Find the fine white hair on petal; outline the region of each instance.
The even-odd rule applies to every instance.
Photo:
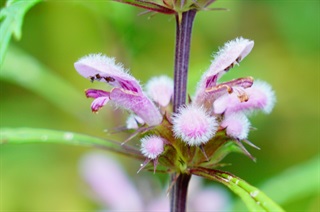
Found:
[[[93,75],[99,72],[105,73],[112,72],[116,72],[127,75],[128,71],[124,69],[123,65],[121,63],[117,63],[115,62],[115,58],[111,57],[108,57],[99,53],[97,54],[90,54],[79,59],[75,64],[75,66],[82,64],[83,64],[91,68],[86,69],[82,69],[80,68],[79,70],[76,68],[80,74],[84,76],[84,77],[88,77]]]
[[[164,150],[164,139],[158,136],[153,135],[151,136],[147,136],[141,139],[141,151],[144,156],[150,159],[154,159],[158,157]]]
[[[254,41],[246,39],[240,37],[226,43],[214,56],[214,60],[213,60],[208,72],[206,74],[207,77],[209,77],[217,74],[220,73],[219,77],[223,75],[222,71],[226,71],[230,68],[231,68],[236,64],[237,64],[242,60],[249,54],[252,49],[254,45]]]
[[[264,81],[258,80],[256,80],[252,87],[254,87],[251,89],[258,89],[263,93],[266,95],[266,102],[263,108],[262,107],[263,112],[267,113],[267,114],[271,113],[272,110],[276,102],[276,98],[275,93],[272,88],[271,85]]]
[[[156,102],[160,105],[164,107],[168,105],[169,104],[173,94],[174,84],[172,78],[162,75],[164,76],[155,77],[151,78],[146,85],[146,91],[148,95],[152,100]]]
[[[198,146],[207,142],[214,136],[218,128],[218,124],[215,117],[212,117],[208,115],[204,108],[194,105],[190,105],[185,107],[180,108],[178,113],[173,115],[173,128],[174,134],[177,138],[181,138],[184,141],[191,146]]]
[[[222,122],[221,123],[221,127],[226,128],[226,133],[231,137],[236,138],[241,140],[247,138],[250,128],[250,123],[248,119],[245,114],[241,113],[232,113],[230,114],[225,114],[225,116]]]
[[[128,71],[124,69],[122,64],[116,63],[114,58],[111,58],[101,54],[90,54],[79,59],[74,65],[75,68],[80,75],[93,81],[94,80],[105,82],[115,87],[120,87],[126,90],[135,91],[133,92],[141,93],[142,91],[141,87],[139,83]]]

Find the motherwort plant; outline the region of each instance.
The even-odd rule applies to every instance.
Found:
[[[195,95],[189,98],[188,102],[180,105],[176,111],[173,104],[175,83],[172,79],[166,76],[154,77],[147,83],[144,90],[136,79],[120,64],[116,64],[115,59],[99,54],[91,54],[80,59],[75,63],[75,67],[79,74],[92,81],[98,81],[106,83],[114,87],[109,91],[90,89],[85,91],[87,97],[94,99],[90,107],[94,113],[109,102],[130,112],[126,124],[126,129],[135,129],[134,135],[139,135],[141,139],[141,154],[145,157],[145,161],[141,166],[139,171],[149,166],[152,161],[154,172],[159,171],[173,174],[172,184],[173,188],[181,177],[188,179],[193,173],[199,175],[206,170],[211,170],[220,166],[220,162],[230,151],[240,151],[254,159],[242,144],[243,142],[258,148],[247,139],[251,127],[248,117],[256,110],[261,110],[266,113],[270,113],[275,103],[275,95],[270,85],[263,81],[255,80],[251,77],[244,77],[225,82],[219,82],[220,77],[234,66],[239,64],[250,52],[254,46],[254,42],[240,37],[226,43],[215,55],[209,68],[203,75],[197,87]],[[176,206],[180,212],[182,206]],[[183,181],[187,185],[188,180]]]

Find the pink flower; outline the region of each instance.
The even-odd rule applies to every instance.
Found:
[[[194,105],[188,105],[190,106],[182,107],[179,111],[173,118],[173,130],[176,137],[180,138],[184,141],[191,146],[198,146],[207,142],[214,136],[217,130],[218,126],[216,119],[208,114],[202,107],[198,107]]]
[[[214,55],[215,59],[213,60],[211,65],[208,70],[204,74],[198,86],[194,100],[195,104],[202,105],[207,105],[207,103],[211,104],[216,98],[224,94],[232,92],[232,86],[238,86],[246,88],[251,86],[254,80],[250,77],[246,78],[242,78],[228,82],[219,84],[217,82],[221,77],[223,75],[231,69],[234,65],[238,65],[250,52],[254,46],[254,42],[250,40],[246,39],[240,37],[226,43],[223,48],[220,49],[218,53]]]
[[[262,81],[254,81],[252,77],[245,77],[232,80],[227,82],[219,83],[218,82],[222,75],[229,71],[235,65],[239,65],[240,61],[244,59],[250,52],[254,46],[254,42],[243,38],[238,38],[228,42],[220,49],[207,72],[204,73],[201,80],[198,85],[194,99],[193,104],[199,107],[204,107],[210,115],[218,117],[222,116],[220,127],[226,130],[227,135],[232,138],[242,140],[247,138],[250,129],[250,123],[245,114],[254,110],[261,110],[267,113],[271,112],[275,103],[275,95],[270,85]]]
[[[95,80],[107,83],[114,87],[110,92],[100,90],[90,89],[86,91],[87,97],[94,98],[94,100],[91,106],[92,111],[96,112],[109,101],[113,102],[117,105],[133,112],[141,118],[150,126],[158,125],[162,120],[162,116],[159,110],[149,98],[144,93],[138,81],[125,70],[121,64],[116,64],[114,58],[109,58],[100,54],[91,54],[93,55],[86,56],[77,61],[74,65],[79,74],[95,82]]]

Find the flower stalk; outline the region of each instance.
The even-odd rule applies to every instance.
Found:
[[[187,84],[188,70],[191,38],[193,22],[197,11],[195,10],[190,10],[176,15],[176,40],[175,55],[174,78],[174,85],[173,108],[173,112],[178,112],[179,108],[186,103],[186,94]],[[171,178],[171,182],[173,185],[170,196],[170,204],[171,212],[182,212],[186,211],[187,192],[189,181],[192,175],[186,174],[172,174]]]
[[[175,55],[174,78],[174,86],[173,111],[178,112],[179,107],[185,104],[186,98],[187,79],[188,73],[189,58],[190,52],[190,48],[192,28],[193,21],[197,10],[190,10],[188,11],[181,14],[183,15],[176,15],[176,42]]]

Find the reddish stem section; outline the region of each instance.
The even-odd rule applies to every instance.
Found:
[[[174,88],[173,111],[177,112],[180,106],[184,105],[186,101],[186,91],[187,85],[188,67],[189,63],[190,47],[192,28],[193,21],[197,10],[190,10],[183,13],[181,19],[177,14],[176,19],[177,26],[176,33],[176,41],[175,56],[174,79]]]
[[[175,52],[174,87],[173,112],[178,112],[178,109],[186,103],[188,67],[189,63],[190,47],[192,28],[194,18],[196,14],[196,10],[190,10],[183,13],[181,18],[178,14],[176,17],[177,28],[176,31],[176,45]],[[171,191],[170,200],[170,204],[171,212],[186,212],[187,190],[191,175],[185,174],[171,174],[171,182],[174,183]]]

